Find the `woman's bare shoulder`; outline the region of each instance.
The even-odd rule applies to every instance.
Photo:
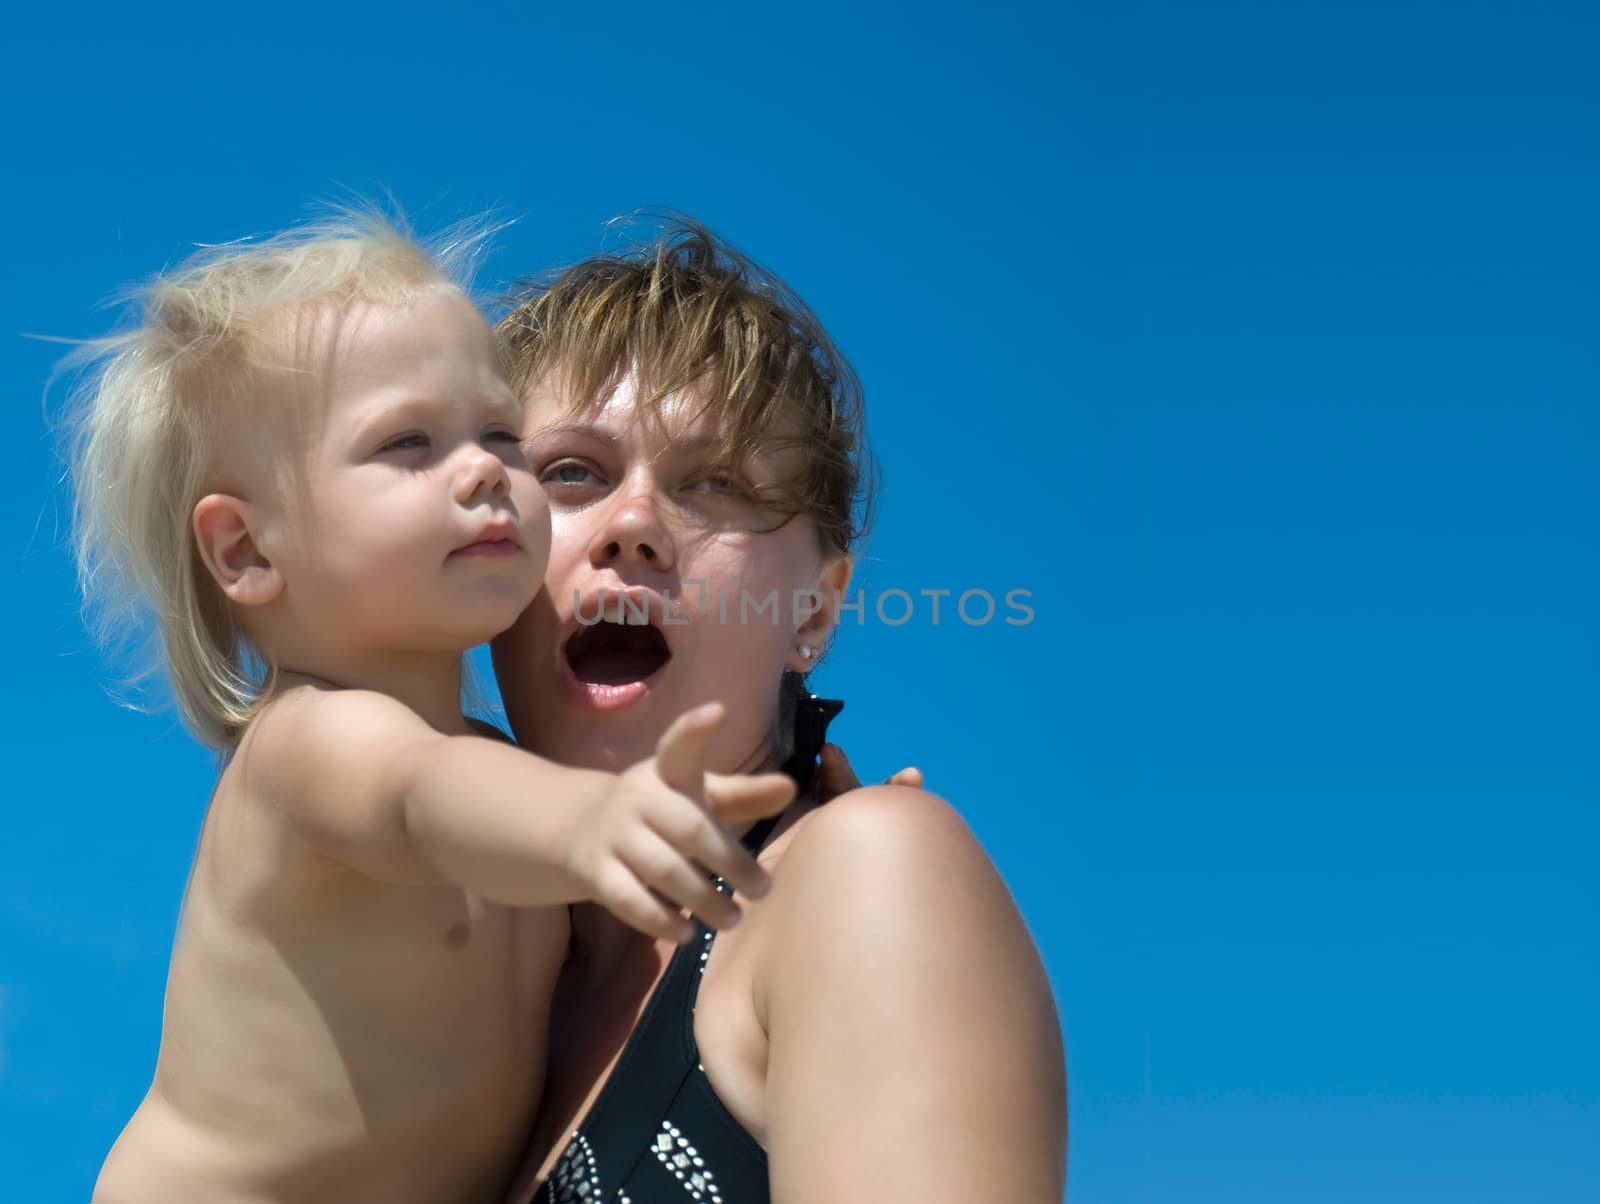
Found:
[[[1036,956],[1018,910],[996,867],[953,805],[932,792],[906,786],[876,785],[852,790],[802,815],[772,848],[773,890],[762,902],[763,943],[775,966],[817,942],[850,943],[870,940],[909,951],[921,949],[941,959],[960,959],[966,950],[999,942],[1019,961],[1033,963]]]
[[[885,859],[892,859],[899,872],[921,869],[980,876],[994,871],[988,857],[957,810],[944,798],[923,789],[897,785],[873,785],[850,790],[800,816],[772,847],[787,875],[800,876],[820,871],[835,879],[846,866],[867,857],[882,870],[887,868]]]
[[[753,966],[752,1001],[769,1043],[766,1115],[775,1196],[806,1199],[865,1200],[860,1184],[870,1180],[880,1190],[871,1198],[1033,1200],[1059,1198],[1065,1167],[1066,1108],[1061,1033],[1047,976],[1024,923],[999,873],[955,808],[937,795],[909,787],[873,786],[843,794],[795,822],[773,874],[772,892],[751,910],[767,909]],[[994,1149],[1018,1150],[998,1176],[992,1167]],[[824,1165],[799,1154],[817,1148],[839,1152]],[[886,1164],[881,1151],[898,1151]]]

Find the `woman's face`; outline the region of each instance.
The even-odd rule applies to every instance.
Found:
[[[848,559],[821,553],[815,526],[805,514],[784,519],[761,507],[745,489],[778,480],[794,450],[755,457],[739,467],[743,480],[713,469],[708,442],[714,432],[714,415],[695,416],[699,399],[674,394],[652,421],[635,421],[635,379],[630,373],[613,393],[574,416],[553,373],[528,395],[529,460],[549,499],[553,538],[544,587],[513,628],[493,641],[494,664],[511,726],[524,747],[567,764],[617,770],[653,754],[657,739],[673,719],[697,704],[719,699],[728,715],[711,746],[708,767],[723,772],[755,767],[770,751],[781,671],[808,669],[800,645],[820,648],[848,579]]]

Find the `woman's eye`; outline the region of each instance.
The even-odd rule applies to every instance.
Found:
[[[542,484],[582,485],[587,483],[596,476],[585,464],[570,460],[557,463],[545,469],[541,474],[539,479]]]
[[[750,490],[740,478],[721,473],[707,475],[694,482],[692,487],[711,494],[733,497],[750,497]]]

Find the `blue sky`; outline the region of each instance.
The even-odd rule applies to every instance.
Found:
[[[861,371],[884,481],[878,528],[859,575],[866,589],[1031,589],[1032,624],[967,626],[922,604],[908,623],[847,630],[818,684],[850,702],[835,732],[870,777],[914,761],[963,812],[1002,870],[1043,951],[1067,1030],[1073,1123],[1070,1198],[1087,1202],[1344,1200],[1573,1201],[1600,1197],[1600,945],[1596,932],[1600,415],[1600,120],[1593,13],[1576,4],[1131,2],[1090,6],[654,5],[484,7],[472,20],[436,7],[35,6],[11,18],[0,56],[7,282],[0,299],[0,362],[20,457],[0,480],[0,549],[13,581],[0,603],[14,637],[0,713],[8,780],[0,804],[0,1173],[7,1200],[81,1201],[153,1069],[167,954],[213,766],[171,718],[120,710],[103,692],[108,669],[81,631],[63,544],[67,506],[44,422],[43,384],[59,348],[18,336],[102,333],[108,294],[207,243],[280,228],[338,189],[390,190],[424,227],[494,206],[515,217],[484,277],[491,284],[596,250],[605,218],[650,203],[692,212],[784,275],[816,309]]]

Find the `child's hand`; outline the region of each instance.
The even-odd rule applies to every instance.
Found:
[[[602,799],[579,817],[570,847],[569,870],[589,889],[590,897],[634,928],[653,937],[684,943],[693,938],[694,928],[678,909],[686,909],[714,928],[732,927],[742,914],[732,898],[715,890],[706,873],[720,875],[735,891],[759,899],[769,888],[768,874],[705,807],[707,788],[704,760],[706,745],[725,713],[721,703],[709,703],[682,715],[660,738],[655,756],[621,773]],[[786,776],[776,774],[757,777],[716,778],[711,790],[729,823],[775,814],[791,801],[795,786]]]
[[[794,799],[796,792],[794,780],[784,773],[775,772],[759,775],[739,774],[735,775],[705,774],[704,800],[708,810],[717,821],[729,827],[751,823],[779,813]]]

